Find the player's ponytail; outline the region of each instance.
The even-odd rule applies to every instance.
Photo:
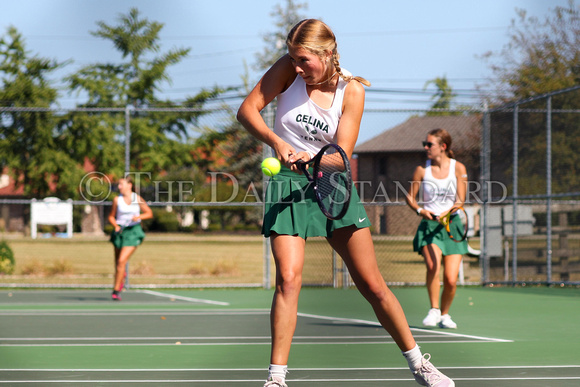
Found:
[[[340,77],[346,81],[346,82],[350,82],[351,80],[355,80],[368,87],[372,86],[371,85],[369,81],[362,77],[358,76],[347,76],[343,74],[339,63],[339,55],[335,48],[335,51],[333,51],[332,61],[335,68]]]
[[[454,153],[451,148],[452,142],[452,138],[448,131],[445,131],[447,130],[441,128],[437,128],[432,130],[428,132],[428,135],[430,135],[439,139],[440,144],[445,144],[446,146],[445,152],[448,157],[453,159],[455,158]]]

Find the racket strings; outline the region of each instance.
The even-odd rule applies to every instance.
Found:
[[[343,212],[344,208],[347,207],[350,199],[350,181],[349,176],[345,162],[341,154],[337,152],[325,154],[321,157],[315,172],[317,183],[317,194],[322,202],[325,210],[331,217],[336,217]]]

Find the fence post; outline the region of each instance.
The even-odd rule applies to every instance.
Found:
[[[490,179],[489,173],[490,169],[490,161],[489,157],[490,151],[490,113],[489,113],[487,101],[484,101],[483,112],[483,130],[481,142],[480,167],[482,192],[483,193],[482,208],[483,213],[480,219],[480,225],[481,233],[480,237],[481,245],[481,252],[480,267],[482,274],[481,282],[484,284],[488,282],[489,278],[489,264],[488,249],[487,245],[488,241],[488,234],[489,198],[490,192],[488,184]]]
[[[547,100],[546,145],[546,173],[547,187],[546,185],[547,203],[547,259],[547,279],[547,285],[550,286],[552,281],[552,207],[551,203],[552,187],[552,153],[551,149],[552,145],[552,130],[551,119],[552,97],[548,96]]]
[[[518,233],[517,226],[517,217],[518,187],[518,178],[519,144],[518,140],[519,132],[519,106],[517,103],[514,107],[513,116],[513,190],[512,194],[513,198],[512,230],[512,285],[515,285],[517,281],[517,248],[518,242],[517,237]]]
[[[124,176],[126,177],[130,172],[130,143],[131,139],[130,122],[130,113],[133,108],[133,105],[127,104],[125,110],[125,172]],[[129,261],[127,261],[125,269],[125,275],[126,273],[124,284],[125,288],[129,289],[130,285],[129,286],[130,281],[129,276]]]
[[[125,176],[130,173],[130,143],[131,139],[130,122],[130,113],[133,109],[133,105],[127,105],[125,109]]]

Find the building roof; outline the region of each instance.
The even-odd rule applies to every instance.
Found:
[[[451,116],[431,116],[413,117],[395,127],[391,128],[355,147],[354,154],[368,153],[401,152],[420,152],[425,150],[421,144],[425,139],[428,132],[433,129],[442,128],[449,132],[453,140],[452,149],[471,148],[475,146],[479,146],[479,141],[481,130],[481,114],[471,114],[473,115]]]

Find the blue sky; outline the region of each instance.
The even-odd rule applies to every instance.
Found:
[[[161,96],[177,100],[196,94],[203,87],[241,85],[244,61],[251,66],[255,61],[255,54],[264,46],[262,35],[275,30],[274,20],[270,15],[275,5],[283,1],[263,0],[46,0],[1,0],[0,33],[4,35],[8,26],[13,24],[23,35],[31,53],[61,61],[72,60],[72,64],[59,71],[59,75],[71,74],[79,67],[98,62],[119,61],[120,57],[109,42],[90,35],[89,31],[97,30],[96,21],[115,24],[120,14],[126,14],[131,7],[137,7],[145,17],[165,24],[161,34],[162,51],[178,46],[192,48],[189,57],[169,70],[174,83],[165,85]],[[414,0],[358,0],[354,1],[310,0],[304,13],[307,17],[320,18],[332,27],[337,37],[342,67],[370,80],[376,89],[421,90],[428,80],[445,75],[455,90],[471,90],[491,75],[487,64],[477,57],[488,51],[499,51],[508,40],[508,27],[516,15],[515,8],[525,8],[529,14],[542,18],[554,7],[567,5],[567,0],[491,0],[483,1],[461,0],[440,1]],[[381,99],[381,106],[391,108],[408,108],[418,106],[413,101],[429,98],[402,93],[382,94],[368,92],[367,105]],[[75,97],[63,94],[59,102],[65,107],[74,107]],[[252,81],[258,81],[260,74],[251,70]],[[475,101],[463,98],[460,102],[470,103]]]

